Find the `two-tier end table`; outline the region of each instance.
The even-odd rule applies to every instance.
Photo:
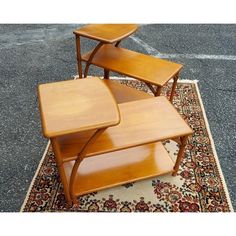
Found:
[[[172,101],[182,65],[177,63],[157,58],[153,56],[143,54],[119,47],[121,40],[128,37],[136,31],[138,27],[137,25],[131,25],[127,24],[121,25],[102,25],[97,24],[93,25],[87,25],[74,31],[76,38],[77,54],[77,58],[79,77],[82,78],[82,62],[83,60],[86,64],[84,72],[84,77],[87,77],[90,64],[100,67],[104,69],[104,78],[109,79],[109,71],[111,71],[140,80],[146,83],[146,84],[155,96],[159,96],[162,88],[169,80],[173,79],[172,88],[170,94],[170,101]],[[82,55],[81,54],[80,38],[81,36],[98,41],[99,42],[95,48],[91,51]],[[107,82],[107,83],[109,87],[109,82]]]
[[[104,82],[98,78],[87,79],[58,82],[39,85],[38,90],[43,133],[45,137],[50,139],[66,197],[68,204],[77,203],[77,196],[122,184],[172,172],[173,176],[177,174],[187,141],[187,137],[192,134],[192,130],[178,113],[166,97],[162,96],[143,99],[117,104],[113,95]],[[168,139],[173,139],[178,141],[180,146],[176,162],[171,159],[161,142]]]

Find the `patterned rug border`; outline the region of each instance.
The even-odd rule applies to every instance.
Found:
[[[235,212],[234,211],[230,197],[226,183],[222,170],[220,164],[218,156],[216,150],[215,145],[212,134],[210,128],[204,105],[202,100],[199,88],[197,83],[195,82],[196,89],[199,99],[199,100],[201,107],[207,130],[210,140],[213,152],[213,153],[215,157],[216,162],[219,173],[219,174],[221,178],[225,193],[226,197],[228,201],[229,209],[230,207],[231,212]]]
[[[213,139],[208,121],[205,110],[204,106],[200,92],[198,85],[199,80],[192,80],[182,79],[184,80],[179,80],[178,83],[191,83],[195,84],[196,89],[199,100],[203,115],[208,135],[209,136],[211,145],[215,159],[217,166],[218,171],[223,185],[225,194],[228,202],[229,207],[231,212],[235,212],[234,211],[230,197],[228,190],[223,173],[220,164]],[[42,157],[37,168],[33,178],[29,187],[25,198],[20,210],[20,212],[23,212],[23,210],[28,200],[30,193],[35,182],[37,176],[42,165],[47,152],[50,145],[50,141],[48,141]],[[128,77],[110,77],[111,79],[128,80],[133,80],[132,78]],[[75,80],[79,76],[75,75],[77,76],[73,76]]]
[[[36,179],[37,175],[38,174],[43,163],[45,157],[47,153],[48,149],[50,145],[50,141],[48,141],[48,142],[45,149],[41,159],[37,168],[34,176],[29,187],[24,201],[21,207],[20,212],[23,212],[23,210],[27,202],[31,191]]]

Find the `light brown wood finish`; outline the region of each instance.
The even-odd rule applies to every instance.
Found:
[[[101,81],[103,81],[111,91],[114,96],[116,101],[118,104],[121,103],[133,101],[143,99],[152,98],[153,96],[145,92],[134,89],[122,84],[117,81],[113,80],[105,79]]]
[[[174,79],[170,97],[170,101],[172,102],[178,78],[178,74],[182,67],[182,65],[168,61],[155,58],[151,56],[145,55],[125,49],[121,49],[117,48],[122,39],[126,38],[137,30],[138,26],[133,24],[95,24],[91,25],[87,25],[74,31],[76,37],[77,59],[79,77],[82,78],[82,60],[86,62],[84,73],[84,77],[86,78],[91,64],[104,68],[104,78],[109,80],[109,70],[114,71],[124,75],[129,76],[144,81],[153,93],[156,96],[160,96],[162,87],[171,79]],[[92,51],[81,56],[80,41],[80,36],[86,37],[90,39],[98,40],[99,44]],[[152,87],[156,84],[156,89]]]
[[[104,79],[109,79],[109,73],[110,71],[106,69],[104,69]],[[115,47],[118,47],[121,42],[121,40],[115,43]],[[92,61],[92,60],[91,59],[91,61]],[[87,61],[87,63],[88,63],[88,62]]]
[[[118,124],[121,121],[117,104],[111,92],[99,78],[92,78],[87,80],[75,80],[52,83],[40,85],[38,90],[39,94],[40,109],[43,131],[44,135],[49,138],[61,135],[65,135],[85,130],[102,128]]]
[[[103,45],[94,55],[93,52],[89,52],[81,56],[81,59],[87,63],[92,64],[104,68],[105,73],[104,74],[104,78],[109,78],[108,73],[109,70],[128,76],[132,77],[145,82],[155,96],[160,96],[162,87],[171,79],[174,79],[170,97],[170,101],[172,102],[175,90],[177,83],[179,71],[180,71],[183,65],[172,62],[156,58],[152,56],[146,55],[132,51],[127,49],[115,47],[114,45]],[[152,86],[156,84],[156,89]]]
[[[91,25],[87,25],[81,28],[74,31],[74,33],[76,37],[77,63],[78,67],[79,78],[82,78],[82,72],[81,53],[80,40],[80,36],[86,37],[90,39],[98,40],[99,42],[95,48],[94,48],[89,57],[86,63],[85,69],[84,72],[84,77],[86,78],[88,74],[89,68],[94,56],[103,44],[110,44],[114,43],[116,48],[120,44],[121,40],[127,37],[138,29],[138,26],[134,24],[93,24]],[[104,74],[104,78],[109,78],[109,70],[106,70]]]
[[[138,25],[134,24],[90,24],[78,29],[74,30],[74,34],[79,36],[88,37],[86,38],[97,40],[104,43],[115,43],[127,37],[132,34],[138,29]]]
[[[163,86],[171,79],[181,70],[182,66],[183,65],[179,64],[165,60],[156,58],[152,56],[146,55],[126,49],[113,46],[115,45],[103,45],[93,58],[92,63],[97,66],[134,78],[159,86]],[[91,52],[82,55],[82,60],[86,62],[89,59]]]
[[[192,133],[191,129],[181,117],[169,101],[164,97],[155,97],[124,103],[117,105],[111,92],[105,84],[112,84],[105,80],[103,81],[97,78],[92,79],[67,81],[41,85],[39,87],[39,97],[44,136],[50,137],[60,175],[64,188],[66,199],[68,203],[77,203],[77,196],[89,192],[109,187],[166,173],[173,171],[173,175],[176,175],[182,158],[183,157],[188,135]],[[159,141],[167,139],[175,139],[180,140],[180,148],[175,166],[162,145]],[[136,97],[140,98],[140,94]]]
[[[70,178],[68,182],[69,182],[69,189],[70,195],[72,199],[73,202],[76,203],[78,202],[74,190],[75,185],[79,183],[76,183],[76,177],[78,169],[86,154],[88,148],[92,145],[93,145],[97,138],[103,133],[106,128],[101,128],[103,129],[97,129],[96,131],[88,141],[83,147],[79,154],[78,154],[71,172]]]
[[[121,116],[121,120],[119,124],[105,130],[96,141],[94,145],[87,149],[86,157],[137,146],[144,144],[185,136],[192,134],[192,130],[182,118],[165,96],[158,97],[141,100],[119,104],[119,108]],[[58,141],[60,145],[62,154],[64,158],[64,161],[75,159],[76,154],[79,153],[84,145],[85,140],[87,140],[91,137],[92,133],[84,132],[60,137],[59,136]]]
[[[85,159],[80,165],[76,177],[73,191],[77,196],[83,194],[126,183],[164,174],[172,172],[174,164],[162,144],[160,142],[146,145],[101,155]],[[74,161],[64,163],[65,170],[67,177],[67,181],[70,181],[71,171],[74,165]]]

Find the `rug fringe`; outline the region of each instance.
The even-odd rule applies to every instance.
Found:
[[[225,180],[220,164],[218,156],[216,150],[213,138],[211,132],[210,128],[206,114],[205,110],[201,96],[197,83],[195,83],[196,90],[199,98],[200,105],[202,109],[202,111],[204,118],[206,126],[206,127],[210,140],[213,152],[213,153],[215,157],[216,162],[218,171],[221,178],[225,193],[231,212],[235,212],[234,211],[230,197],[227,186]]]
[[[21,207],[20,212],[23,212],[25,206],[28,200],[30,193],[35,182],[35,180],[42,165],[45,157],[47,153],[48,149],[50,145],[50,141],[49,140],[45,149],[42,157],[40,161],[36,171],[29,187],[24,201]]]

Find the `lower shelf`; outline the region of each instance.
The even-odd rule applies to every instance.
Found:
[[[131,182],[165,174],[173,171],[174,164],[161,142],[154,143],[113,152],[86,158],[82,162],[79,167],[76,179],[76,182],[74,191],[77,196],[107,188]],[[71,161],[64,163],[68,182],[75,161]]]

